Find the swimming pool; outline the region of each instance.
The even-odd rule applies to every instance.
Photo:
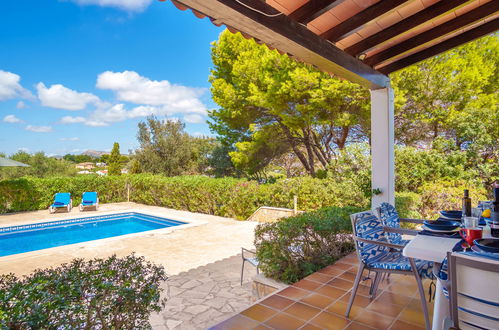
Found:
[[[0,228],[0,256],[5,256],[60,246],[113,237],[171,227],[186,224],[186,222],[178,221],[136,212],[123,213],[57,221],[15,226]]]

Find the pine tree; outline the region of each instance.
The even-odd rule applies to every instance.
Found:
[[[121,157],[119,149],[119,143],[115,142],[109,158],[108,171],[108,175],[121,175],[121,168],[122,166],[120,160]]]

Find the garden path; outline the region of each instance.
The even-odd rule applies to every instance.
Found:
[[[255,274],[255,268],[248,264],[245,268],[245,275],[243,285],[240,284],[241,255],[228,258],[169,277],[167,281],[166,295],[167,299],[166,305],[162,312],[151,317],[151,325],[156,329],[180,330],[185,329],[205,329],[222,321],[246,308],[251,305],[251,279]]]

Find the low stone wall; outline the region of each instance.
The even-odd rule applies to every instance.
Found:
[[[258,274],[253,278],[252,291],[252,301],[254,302],[264,297],[284,288],[288,286],[287,284],[270,279],[266,277],[262,274]]]
[[[247,219],[248,221],[265,222],[272,222],[284,217],[288,217],[304,212],[302,211],[296,211],[292,209],[274,207],[262,206],[256,211]]]

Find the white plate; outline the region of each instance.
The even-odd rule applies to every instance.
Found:
[[[457,232],[461,229],[459,227],[452,230],[438,230],[432,229],[426,226],[426,225],[422,225],[423,229],[433,232],[440,233],[446,233]]]

